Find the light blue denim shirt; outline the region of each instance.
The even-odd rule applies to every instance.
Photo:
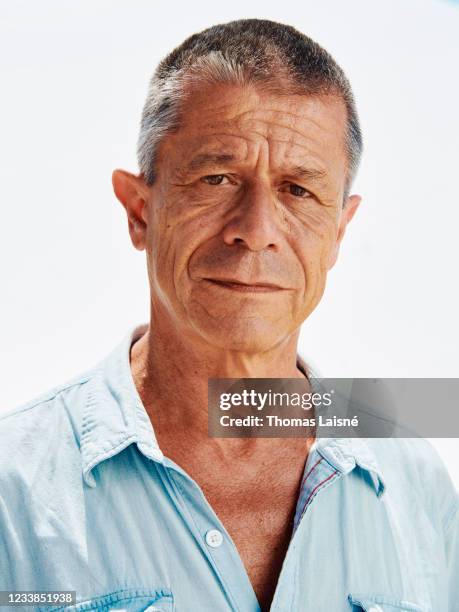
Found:
[[[76,590],[77,606],[35,609],[114,610],[162,612],[256,612],[261,609],[235,545],[195,481],[183,469],[162,454],[132,378],[129,362],[130,346],[146,329],[137,325],[106,358],[85,373],[4,415],[0,421],[0,590]],[[315,443],[306,463],[290,543],[281,571],[271,609],[277,612],[421,611],[446,612],[459,611],[459,517],[457,493],[439,457],[428,442],[418,439],[321,439]]]

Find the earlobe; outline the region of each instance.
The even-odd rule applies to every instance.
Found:
[[[344,208],[347,214],[346,224],[350,222],[355,214],[361,202],[362,198],[360,195],[353,194],[347,198]]]
[[[343,208],[337,239],[338,247],[341,242],[344,236],[345,231],[348,223],[352,220],[360,204],[362,198],[358,195],[350,195],[347,199]]]
[[[141,250],[145,249],[146,224],[144,220],[147,195],[148,195],[148,190],[142,178],[126,171],[117,169],[112,173],[112,182],[114,191],[117,198],[125,209],[127,214],[129,231],[132,243],[136,249]]]

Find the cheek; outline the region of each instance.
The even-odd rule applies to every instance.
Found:
[[[311,208],[309,211],[305,211],[296,218],[294,235],[297,246],[296,250],[299,258],[303,265],[307,277],[324,274],[328,269],[328,261],[336,239],[337,225],[333,214],[326,210],[322,209],[315,210]]]
[[[190,291],[190,275],[195,254],[199,252],[199,248],[220,232],[221,216],[210,210],[205,211],[179,204],[170,207],[164,206],[159,211],[151,241],[151,257],[156,273],[156,277],[164,291],[178,295],[180,300],[185,299]]]

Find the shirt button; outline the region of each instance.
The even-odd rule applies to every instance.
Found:
[[[216,529],[212,529],[206,532],[205,538],[206,542],[210,547],[215,548],[219,547],[222,544],[223,540],[223,536],[221,532]]]

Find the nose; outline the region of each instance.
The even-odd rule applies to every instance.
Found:
[[[274,250],[278,248],[282,234],[282,224],[281,213],[276,203],[275,198],[269,186],[258,182],[246,189],[237,207],[233,209],[233,214],[225,226],[223,232],[223,239],[227,245],[244,244],[250,251],[260,251],[267,248]]]

